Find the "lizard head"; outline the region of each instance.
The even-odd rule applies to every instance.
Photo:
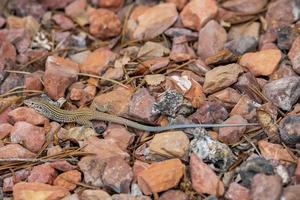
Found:
[[[24,102],[23,100],[24,104],[31,108],[32,108],[39,112],[43,112],[45,110],[43,102],[46,101],[40,98],[34,97],[33,98],[24,100]]]

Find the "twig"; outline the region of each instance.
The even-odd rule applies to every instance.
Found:
[[[0,159],[0,163],[7,162],[32,162],[30,163],[39,162],[47,162],[62,161],[66,161],[64,160],[70,161],[74,161],[74,158],[57,159],[43,159],[37,158],[33,159],[27,158],[10,158],[8,159]]]

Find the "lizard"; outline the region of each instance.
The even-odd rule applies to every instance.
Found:
[[[230,124],[182,124],[162,126],[152,126],[141,124],[137,122],[121,117],[103,112],[98,111],[95,109],[85,108],[81,108],[72,111],[68,110],[64,110],[57,107],[53,105],[44,99],[36,97],[24,100],[24,104],[33,109],[44,116],[52,120],[59,122],[67,123],[71,122],[75,122],[80,125],[87,127],[93,128],[93,124],[92,124],[91,120],[100,120],[120,124],[133,128],[145,131],[152,132],[160,132],[175,129],[196,128],[200,127],[204,128],[223,127],[249,126],[258,126],[258,123],[252,123]]]

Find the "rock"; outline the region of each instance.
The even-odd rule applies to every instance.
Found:
[[[17,183],[23,181],[25,181],[26,180],[30,173],[30,171],[26,169],[24,169],[14,172],[14,176],[7,177],[3,179],[3,192],[9,192],[13,191],[13,186]]]
[[[215,195],[218,196],[222,196],[224,192],[224,186],[222,181],[220,181],[218,177],[211,168],[202,161],[201,160],[196,154],[192,154],[190,158],[190,166],[191,176],[192,186],[195,191],[201,194],[203,194],[202,193]]]
[[[167,66],[168,65],[170,61],[168,57],[162,57],[160,58],[155,58],[145,61],[138,65],[138,69],[143,72],[144,71],[148,70],[148,69],[152,71],[160,69]]]
[[[250,200],[250,194],[249,189],[246,188],[235,182],[232,182],[229,186],[229,187],[225,195],[226,199],[231,200],[242,200],[240,199],[246,200]]]
[[[224,103],[226,106],[231,107],[232,107],[237,104],[237,103],[241,97],[241,95],[235,90],[232,88],[228,87],[218,92],[212,94],[209,98],[216,98]]]
[[[170,159],[168,160],[151,164],[149,167],[138,174],[138,184],[145,195],[150,195],[151,193],[155,193],[167,190],[174,187],[178,184],[180,180],[183,175],[184,170],[184,166],[179,159]]]
[[[275,80],[290,76],[297,76],[297,75],[293,69],[291,65],[287,60],[283,60],[280,64],[278,69],[271,74],[270,77],[271,80]]]
[[[141,47],[138,53],[137,57],[141,59],[142,60],[146,60],[144,61],[151,59],[159,57],[163,57],[164,56],[169,55],[170,51],[168,48],[167,48],[161,43],[154,42],[148,41]]]
[[[140,173],[144,170],[148,168],[150,165],[149,163],[148,165],[148,163],[137,160],[135,160],[133,167],[134,181],[138,180],[137,179],[137,177],[139,174]]]
[[[218,51],[222,50],[227,39],[227,35],[226,31],[219,23],[214,20],[210,20],[199,32],[198,45],[197,54],[204,60],[209,57],[215,55]]]
[[[95,97],[92,103],[93,104],[98,108],[102,108],[109,113],[117,115],[123,115],[128,112],[129,104],[133,92],[132,88],[127,88],[119,87],[113,90],[113,91],[101,94]]]
[[[180,17],[184,27],[199,31],[201,27],[203,27],[209,20],[214,18],[217,14],[218,8],[217,4],[215,0],[192,0],[185,6],[180,14]]]
[[[296,35],[292,27],[290,26],[284,26],[282,27],[281,27],[276,30],[277,36],[277,45],[280,50],[289,50],[291,47],[294,40],[296,36]]]
[[[97,75],[102,75],[108,68],[109,63],[114,61],[117,57],[117,54],[116,54],[108,49],[104,48],[101,48],[97,49],[87,56],[87,57],[80,66],[80,71],[83,73],[89,73]]]
[[[262,92],[269,100],[277,106],[284,110],[290,111],[292,107],[297,101],[300,95],[300,77],[294,77],[287,77],[272,81],[264,85]]]
[[[300,159],[298,158],[297,162],[297,166],[295,171],[295,175],[297,183],[300,183]]]
[[[253,37],[249,37],[247,36],[245,37],[240,37],[230,41],[225,44],[224,47],[227,48],[236,55],[242,55],[246,53],[251,51],[255,51],[256,48],[258,43],[257,44],[257,40]]]
[[[98,5],[101,7],[110,9],[115,10],[116,10],[121,7],[124,3],[124,0],[98,0]]]
[[[48,147],[47,152],[47,156],[52,156],[63,152],[63,150],[59,145],[55,145],[57,146]]]
[[[254,176],[251,185],[251,189],[250,191],[251,199],[256,200],[271,199],[269,200],[274,199],[274,200],[279,199],[282,191],[282,185],[280,177],[275,175],[274,176],[270,176],[262,174],[258,174]]]
[[[43,89],[43,85],[41,81],[44,74],[44,72],[42,71],[36,71],[33,73],[29,74],[25,76],[24,84],[26,89],[29,90],[41,90]]]
[[[0,87],[0,93],[2,94],[6,93],[11,90],[17,87],[19,87],[23,86],[24,79],[24,75],[20,74],[12,73],[10,73],[7,78],[3,81]],[[0,66],[1,64],[1,59],[0,61]]]
[[[52,20],[58,25],[59,25],[60,28],[65,31],[65,30],[69,30],[74,28],[75,26],[75,25],[72,20],[67,17],[63,14],[62,13],[58,13],[52,16]]]
[[[246,187],[249,188],[251,184],[252,180],[253,177],[257,174],[261,173],[265,174],[270,175],[274,174],[274,169],[270,162],[264,158],[262,157],[255,157],[257,158],[253,158],[249,159],[242,163],[242,164],[237,170],[237,171],[241,177],[242,182],[241,184]]]
[[[219,140],[227,144],[233,144],[239,142],[246,130],[246,126],[241,126],[239,127],[223,127],[219,129]],[[239,115],[233,115],[224,122],[224,124],[237,124],[242,123],[240,124],[245,124],[248,122],[244,118]]]
[[[0,147],[0,159],[20,158],[32,158],[36,156],[36,155],[23,147],[21,145],[17,144],[9,144],[2,147]]]
[[[288,58],[291,60],[293,69],[299,74],[300,74],[300,52],[299,54],[300,48],[300,36],[298,36],[293,42],[288,54]]]
[[[59,161],[55,161],[50,163],[51,167],[53,167],[55,169],[63,172],[73,170],[77,168],[75,165],[71,165],[71,164],[64,160],[57,160]]]
[[[47,164],[43,164],[35,166],[34,166],[30,173],[29,177],[28,178],[28,182],[32,182],[48,184],[52,184],[57,175],[57,174],[56,170],[52,167],[51,166],[50,164],[46,163]]]
[[[178,36],[180,37],[175,37],[173,38],[172,49],[170,55],[170,59],[175,61],[176,62],[181,62],[189,60],[196,58],[196,55],[193,49],[189,46],[188,41],[186,36]]]
[[[77,73],[79,73],[79,69],[78,64],[75,63],[68,59],[65,59],[61,57],[55,56],[49,56],[47,59],[46,64],[46,68],[44,78],[44,85],[47,93],[49,97],[55,100],[59,99],[59,98],[64,96],[65,91],[70,85],[76,81],[78,77]]]
[[[165,132],[157,134],[155,134],[149,146],[150,153],[155,157],[161,157],[159,156],[170,158],[181,158],[187,154],[189,146],[189,140],[185,133],[182,131],[168,131],[170,132]]]
[[[240,25],[236,25],[232,26],[231,27],[228,33],[228,40],[235,40],[235,39],[248,37],[252,38],[252,37],[256,39],[256,41],[258,41],[260,37],[260,28],[261,24],[257,22],[254,22],[250,23],[244,23]]]
[[[189,116],[189,119],[194,122],[197,123],[205,124],[212,123],[216,123],[221,120],[225,120],[228,116],[228,113],[224,106],[220,103],[215,101],[205,101],[197,110],[196,112]]]
[[[281,197],[282,199],[289,200],[297,200],[299,198],[300,192],[299,194],[300,188],[300,184],[296,185],[291,185],[284,188],[283,193]]]
[[[231,0],[223,3],[222,2],[222,7],[231,11],[232,11],[244,14],[251,14],[259,12],[265,7],[268,2],[268,0]]]
[[[0,125],[0,140],[4,138],[10,134],[13,128],[13,126],[11,124],[7,123],[3,123],[1,124]]]
[[[112,200],[111,196],[106,192],[103,190],[85,190],[81,193],[80,197],[82,197],[79,199],[90,200]]]
[[[262,156],[263,156],[266,158],[278,160],[287,161],[293,162],[294,160],[289,151],[282,146],[278,144],[275,144],[271,143],[261,140],[258,142],[258,146],[261,152]]]
[[[189,199],[188,195],[183,192],[184,191],[178,190],[169,190],[165,192],[159,197],[159,199],[157,200],[172,200],[170,199],[177,200],[187,200]]]
[[[96,156],[85,156],[87,157],[83,157],[78,164],[79,167],[82,172],[83,172],[84,176],[84,182],[90,185],[98,187],[102,187],[103,186],[102,175],[106,164],[104,160],[103,159]]]
[[[121,158],[116,157],[118,158],[112,158],[106,161],[106,165],[102,177],[104,185],[110,188],[116,192],[119,193],[126,193],[130,192],[130,185],[133,178],[133,173],[131,167]]]
[[[9,118],[8,113],[12,110],[11,107],[8,107],[4,109],[0,114],[0,123],[8,123],[10,116]]]
[[[164,32],[167,36],[171,37],[175,38],[173,37],[178,37],[185,36],[188,41],[196,41],[198,38],[198,33],[190,30],[191,29],[181,28],[174,27],[170,28]]]
[[[150,95],[149,91],[145,88],[140,88],[142,89],[138,89],[133,95],[130,102],[129,109],[129,115],[135,118],[137,118],[149,123],[153,123],[153,122],[156,118],[156,117],[153,112],[153,108],[155,101],[154,97]]]
[[[248,95],[243,95],[238,102],[231,111],[229,115],[231,116],[235,115],[239,115],[241,116],[249,122],[253,122],[257,121],[256,110],[259,106],[260,108],[260,104],[259,104],[251,99],[250,99]]]
[[[89,14],[89,20],[88,20],[90,24],[89,31],[92,35],[101,39],[106,39],[117,36],[120,34],[121,30],[121,23],[119,17],[113,12],[107,9],[99,8],[101,9],[96,9],[92,11]]]
[[[77,170],[72,170],[65,172],[56,177],[56,178],[53,183],[54,186],[59,186],[68,190],[69,191],[74,190],[79,182],[81,181],[81,173]]]
[[[205,81],[203,87],[205,93],[210,94],[225,88],[231,85],[237,81],[238,77],[243,71],[243,70],[240,65],[236,64],[231,64],[227,65],[216,67],[205,74]]]
[[[38,152],[42,147],[46,140],[44,128],[38,127],[33,125],[26,122],[21,121],[16,123],[15,123],[14,127],[11,132],[10,136],[11,142],[16,143],[21,143],[28,149],[33,152]]]
[[[135,8],[128,20],[127,31],[126,31],[128,35],[131,40],[148,40],[152,39],[156,37],[162,33],[172,25],[177,19],[178,15],[175,4],[171,3],[162,3],[160,4],[149,8],[147,7],[139,7]],[[160,16],[159,18],[156,16]]]
[[[182,10],[188,1],[186,0],[166,0],[166,2],[170,3],[174,3],[176,6],[178,10]]]
[[[66,15],[72,18],[80,17],[80,16],[84,15],[86,6],[87,6],[87,4],[86,0],[76,0],[74,1],[67,6],[65,7],[65,11]]]
[[[127,152],[125,152],[119,148],[115,141],[106,139],[98,139],[98,138],[94,136],[90,136],[92,137],[87,138],[84,143],[83,146],[85,146],[84,149],[85,152],[87,152],[95,154],[100,157],[100,158],[105,159],[117,156],[119,156],[123,158],[128,158],[129,156]]]
[[[123,126],[115,124],[110,124],[106,130],[103,134],[104,139],[113,140],[114,140],[121,149],[125,151],[130,144],[134,141],[134,135],[131,133]]]
[[[36,125],[43,125],[48,119],[34,110],[34,109],[26,107],[19,107],[9,112],[8,114],[12,119],[15,122],[24,121],[31,124]]]
[[[281,54],[280,50],[272,49],[267,49],[269,50],[264,50],[257,52],[251,53],[247,53],[242,56],[239,62],[240,65],[245,67],[252,73],[256,76],[267,76],[273,73],[276,69],[281,59]]]
[[[2,25],[3,27],[6,22],[5,18],[1,17],[0,18],[0,27],[1,29]]]
[[[75,83],[70,87],[70,99],[76,101],[79,105],[81,107],[85,105],[89,102],[93,100],[93,99],[96,94],[97,89],[96,86],[92,85],[84,85],[83,83],[79,82]]]
[[[142,195],[136,196],[133,194],[115,194],[113,195],[112,196],[112,200],[151,200],[151,198],[147,196]]]
[[[48,185],[49,184],[37,183],[31,183],[21,182],[16,184],[13,188],[13,196],[15,200],[31,200],[35,198],[42,200],[57,200],[69,195],[69,191],[61,187]]]
[[[60,139],[67,140],[76,141],[74,142],[80,143],[80,141],[82,141],[88,138],[89,137],[93,136],[97,136],[97,133],[92,128],[82,127],[72,127],[74,128],[70,128],[68,131],[63,134],[59,134],[58,136]]]
[[[285,144],[289,145],[294,146],[300,142],[300,132],[298,127],[300,126],[300,116],[298,115],[289,115],[285,117],[280,121],[279,128],[280,137]]]
[[[75,193],[70,195],[69,195],[61,199],[62,200],[79,200],[79,197],[77,193]]]

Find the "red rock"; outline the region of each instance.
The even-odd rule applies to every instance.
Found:
[[[78,164],[78,166],[83,173],[84,175],[84,182],[87,184],[98,187],[103,187],[102,175],[106,164],[104,160],[102,158],[95,156],[85,156],[87,157],[83,157]]]
[[[295,171],[295,175],[296,177],[297,183],[300,183],[300,160],[298,157],[297,166],[297,167]]]
[[[189,199],[188,195],[183,192],[184,191],[176,190],[169,190],[165,192],[159,197],[159,199],[157,200],[172,200],[170,199],[175,200],[189,200]]]
[[[103,134],[104,139],[114,140],[117,144],[122,150],[126,150],[128,146],[132,143],[134,139],[134,135],[131,133],[123,126],[115,124],[110,124],[106,130]]]
[[[7,107],[7,108],[3,110],[0,114],[0,123],[8,123],[10,117],[9,117],[8,113],[12,111],[11,107]]]
[[[270,79],[273,80],[277,80],[285,77],[292,76],[297,76],[297,75],[290,64],[286,61],[287,62],[283,61],[279,66],[279,68],[270,75]]]
[[[36,155],[23,147],[21,145],[17,144],[9,144],[2,147],[0,147],[0,158],[2,159],[19,158],[32,158],[36,156]]]
[[[148,168],[150,165],[149,163],[148,165],[148,163],[137,160],[135,160],[133,167],[134,180],[137,180],[137,178],[139,174],[140,173],[144,170]]]
[[[199,31],[198,30],[202,27],[211,19],[212,19],[216,16],[218,9],[218,8],[217,4],[215,0],[192,0],[185,6],[180,14],[181,19],[184,26],[191,29]]]
[[[44,76],[44,72],[40,71],[37,71],[35,72],[25,76],[24,84],[26,89],[29,90],[41,90],[43,89],[43,85],[41,81],[42,79],[43,74]]]
[[[102,8],[106,8],[115,10],[119,8],[124,4],[124,0],[98,0],[98,5]]]
[[[226,199],[231,200],[250,200],[250,194],[249,189],[246,188],[237,183],[233,182],[229,185],[229,187],[225,195]]]
[[[85,85],[81,82],[77,82],[70,86],[70,99],[74,101],[78,101],[78,103],[80,107],[86,105],[86,103],[92,101],[94,97],[96,94],[97,89],[96,86],[92,85]]]
[[[240,75],[243,71],[243,70],[240,65],[236,64],[231,64],[227,65],[216,67],[205,74],[205,79],[203,87],[205,93],[209,94],[218,91],[227,87],[231,85],[237,81],[238,79],[239,73]]]
[[[112,199],[108,193],[103,190],[85,190],[81,193],[80,197],[82,197],[79,199],[90,200],[112,200]]]
[[[16,143],[21,143],[28,149],[33,152],[38,152],[42,147],[46,140],[44,128],[38,127],[28,123],[20,121],[20,122],[15,123],[14,127],[11,132],[10,136],[11,140],[11,142]]]
[[[119,193],[126,193],[130,192],[130,185],[133,178],[133,173],[131,168],[123,159],[119,157],[114,157],[116,158],[111,158],[106,161],[106,165],[103,174],[102,178],[104,185],[110,188],[116,192]]]
[[[256,120],[256,108],[260,107],[259,106],[256,102],[251,99],[250,99],[248,95],[243,95],[238,102],[231,111],[230,114],[230,116],[236,115],[240,115],[241,116],[245,119],[252,122]]]
[[[28,182],[35,182],[48,184],[52,184],[57,175],[57,173],[54,168],[52,168],[50,164],[46,163],[48,164],[43,164],[36,166],[34,166],[28,178]]]
[[[226,88],[218,92],[214,93],[209,97],[214,98],[218,98],[216,99],[220,100],[227,106],[233,107],[239,100],[241,97],[241,95],[235,90],[229,87]]]
[[[271,143],[261,140],[258,143],[259,150],[261,151],[262,156],[268,159],[273,159],[277,160],[288,161],[293,162],[294,160],[290,154],[287,149],[286,149],[282,146],[278,144],[275,144]]]
[[[227,34],[225,30],[219,23],[214,20],[210,20],[199,32],[198,45],[197,54],[204,60],[210,56],[212,56],[216,54],[216,53],[224,48],[225,43],[227,39]]]
[[[77,170],[71,170],[66,172],[65,172],[56,177],[56,178],[53,183],[54,186],[59,186],[64,188],[70,191],[75,189],[77,185],[76,184],[81,181],[81,173]]]
[[[268,2],[268,0],[231,0],[223,3],[222,2],[222,7],[232,11],[241,13],[246,14],[251,14],[259,12],[265,7]]]
[[[34,198],[42,200],[42,199],[47,200],[57,200],[61,199],[69,194],[68,190],[65,189],[61,187],[48,185],[49,184],[37,183],[31,183],[21,182],[16,184],[13,188],[13,194],[14,200],[31,200]]]
[[[5,192],[9,192],[13,191],[13,186],[17,183],[23,181],[25,181],[29,175],[30,173],[30,171],[26,169],[26,170],[24,169],[22,170],[21,170],[14,172],[14,176],[11,176],[3,179],[3,191]]]
[[[298,185],[292,185],[285,187],[281,198],[285,200],[297,200],[299,198],[300,192],[300,184],[296,184]]]
[[[251,22],[253,23],[237,25],[231,27],[228,33],[228,41],[233,40],[239,38],[244,38],[246,37],[255,38],[257,42],[258,41],[260,37],[260,29],[261,24],[257,22]]]
[[[280,199],[281,194],[282,190],[282,182],[280,177],[276,175],[272,175],[270,176],[263,174],[256,174],[253,178],[251,184],[251,188],[250,193],[251,199],[255,200],[272,199]]]
[[[84,73],[89,73],[97,75],[102,75],[108,68],[108,64],[116,59],[117,55],[108,49],[102,48],[100,48],[89,54],[85,61],[80,65],[80,71]]]
[[[13,127],[11,124],[7,123],[4,123],[0,124],[0,139],[2,139],[9,135]]]
[[[121,24],[120,20],[117,15],[113,12],[107,9],[104,9],[100,8],[102,9],[97,9],[92,11],[89,15],[89,21],[90,25],[89,30],[91,34],[97,37],[102,39],[106,39],[117,36],[120,34],[121,30]]]
[[[151,71],[160,69],[167,66],[168,65],[170,61],[168,57],[162,57],[160,58],[155,58],[148,60],[145,61],[138,65],[138,69],[140,69],[142,71],[146,71],[147,69],[151,70]]]
[[[192,185],[193,189],[200,193],[212,194],[213,195],[219,196],[223,195],[224,191],[224,186],[222,181],[220,181],[218,177],[211,168],[198,158],[196,154],[192,154],[190,158],[190,165],[191,175]]]
[[[149,91],[145,88],[141,88],[134,93],[131,99],[129,107],[129,115],[130,115],[135,118],[137,118],[149,123],[153,123],[156,117],[153,113],[153,108],[155,101],[154,97],[150,95]]]
[[[62,13],[58,13],[52,16],[52,20],[63,30],[69,30],[74,28],[75,26],[75,25],[72,20],[71,20],[63,14]]]
[[[53,168],[63,172],[73,170],[77,168],[75,165],[71,165],[71,164],[64,160],[58,160],[60,161],[55,161],[51,163],[50,164],[51,168],[52,166]]]
[[[146,61],[150,59],[159,58],[168,55],[170,52],[169,48],[168,48],[162,43],[148,41],[141,47],[137,55],[141,60],[145,60]]]
[[[150,200],[152,199],[148,196],[140,195],[136,196],[132,194],[115,194],[113,195],[112,196],[112,200]]]
[[[179,10],[182,10],[184,7],[188,2],[188,0],[166,0],[167,3],[173,3],[177,6],[175,7]]]
[[[79,69],[78,64],[77,64],[73,62],[68,59],[65,59],[61,57],[55,56],[49,56],[47,59],[46,64],[46,68],[44,78],[44,85],[48,96],[55,100],[59,99],[59,98],[64,96],[65,91],[71,84],[77,80]]]
[[[171,53],[170,54],[170,59],[176,61],[174,62],[179,62],[186,61],[197,57],[193,49],[188,45],[188,41],[186,37],[187,36],[180,36],[178,37],[173,38],[172,49]]]
[[[12,119],[15,123],[16,122],[24,121],[34,125],[43,125],[48,119],[34,110],[34,109],[26,107],[18,107],[7,114],[12,118]]]
[[[299,63],[300,56],[300,52],[299,54],[300,48],[300,36],[298,36],[294,41],[291,48],[290,49],[290,50],[288,54],[289,59],[291,60],[293,69],[298,73],[300,73],[300,61]]]
[[[115,141],[106,139],[98,139],[98,138],[94,136],[90,136],[92,137],[87,138],[83,145],[84,147],[85,145],[84,150],[86,152],[93,153],[100,157],[100,158],[105,159],[117,156],[119,156],[123,158],[127,158],[129,157],[128,153],[125,152],[119,148]]]
[[[55,145],[57,146],[48,147],[47,152],[47,156],[52,156],[60,153],[64,151],[63,150],[59,145]]]
[[[245,67],[252,73],[256,76],[267,76],[273,73],[276,69],[281,59],[281,54],[280,50],[273,49],[269,49],[267,50],[263,50],[258,52],[252,53],[247,53],[242,56],[239,62],[239,64]]]
[[[179,182],[182,176],[183,176],[184,166],[179,159],[170,159],[168,160],[151,164],[149,167],[138,174],[138,184],[143,192],[144,194],[148,195],[152,193],[155,193],[167,190],[176,186]]]
[[[224,127],[219,129],[219,140],[223,142],[223,143],[230,144],[237,143],[241,139],[244,134],[246,130],[246,126],[242,126],[238,127]],[[233,115],[224,122],[224,124],[236,124],[234,123],[240,124],[238,123],[244,124],[242,123],[246,124],[248,122],[244,118],[239,115]]]
[[[66,15],[71,17],[74,18],[78,17],[80,16],[86,12],[85,9],[87,5],[86,0],[75,0],[66,7],[65,6],[65,11]]]
[[[5,18],[1,17],[0,18],[0,29],[6,22]]]
[[[129,19],[128,18],[127,33],[131,40],[148,40],[152,39],[156,37],[162,33],[172,25],[177,19],[178,15],[175,4],[171,3],[163,3],[149,8],[147,7],[137,7],[132,13]],[[137,10],[140,9],[140,11]]]

